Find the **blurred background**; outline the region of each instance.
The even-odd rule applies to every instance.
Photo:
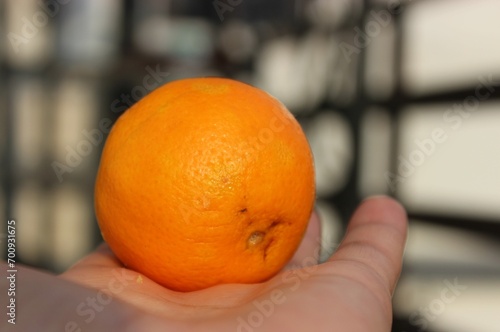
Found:
[[[149,0],[74,0],[24,1],[8,0],[0,2],[0,175],[1,257],[6,258],[6,220],[15,219],[17,223],[17,262],[60,273],[94,248],[101,240],[93,211],[93,184],[107,128],[121,113],[155,87],[177,78],[212,75],[230,77],[261,87],[282,100],[302,124],[315,156],[317,179],[317,207],[323,223],[324,260],[335,250],[351,213],[362,198],[375,194],[389,194],[400,200],[409,211],[410,229],[402,277],[394,298],[394,331],[500,332],[500,12],[500,1],[402,0],[217,0],[213,1]]]

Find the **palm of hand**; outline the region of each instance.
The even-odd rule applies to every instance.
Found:
[[[167,289],[134,271],[124,268],[116,259],[107,246],[102,246],[65,273],[61,277],[98,290],[90,303],[84,303],[81,307],[95,310],[93,317],[90,311],[81,317],[84,322],[105,311],[117,313],[106,317],[127,330],[150,331],[197,331],[261,331],[331,331],[334,326],[337,331],[389,331],[392,321],[391,296],[400,271],[402,253],[406,236],[405,212],[398,204],[387,198],[375,198],[367,201],[359,207],[352,219],[343,242],[328,262],[317,265],[319,229],[317,219],[313,217],[303,243],[287,268],[278,275],[264,283],[247,285],[222,285],[191,293],[179,293]],[[129,305],[125,305],[113,299],[120,299]]]

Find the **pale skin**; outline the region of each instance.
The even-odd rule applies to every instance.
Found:
[[[58,277],[18,265],[16,297],[16,325],[9,324],[5,318],[0,321],[0,330],[7,331],[192,331],[358,331],[386,332],[391,330],[392,314],[391,298],[400,273],[407,232],[407,216],[401,205],[388,197],[374,197],[363,202],[353,215],[343,240],[332,257],[325,263],[316,266],[319,243],[319,225],[317,217],[313,215],[306,235],[299,249],[286,269],[275,277],[263,283],[247,285],[238,284],[222,285],[191,293],[179,293],[167,289],[136,272],[123,267],[105,244]],[[3,291],[8,287],[7,278],[1,278],[0,284]],[[2,270],[7,271],[6,263],[2,262]]]

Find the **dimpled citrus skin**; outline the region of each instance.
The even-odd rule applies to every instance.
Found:
[[[96,214],[103,237],[117,257],[128,267],[137,271],[168,288],[179,291],[193,291],[224,283],[255,283],[264,281],[277,274],[292,257],[304,234],[313,207],[315,195],[313,158],[308,143],[298,123],[280,102],[265,92],[249,85],[225,78],[193,78],[171,82],[155,90],[126,111],[114,125],[104,147],[95,185],[95,204]]]

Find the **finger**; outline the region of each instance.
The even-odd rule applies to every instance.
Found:
[[[314,210],[310,218],[306,232],[299,247],[291,260],[287,265],[286,269],[291,269],[308,266],[312,264],[317,264],[319,257],[320,249],[321,245],[320,228],[320,220],[318,215]]]
[[[389,197],[377,196],[366,200],[358,207],[349,224],[344,238],[337,251],[329,261],[334,262],[343,262],[345,268],[351,271],[362,269],[371,273],[377,282],[373,283],[381,290],[392,294],[401,270],[402,259],[407,233],[407,217],[404,208],[397,202]]]
[[[102,243],[92,252],[78,261],[74,265],[69,268],[67,272],[76,269],[93,266],[94,267],[100,266],[101,267],[123,267],[123,264],[118,260],[109,247],[106,243]]]
[[[99,271],[123,268],[123,264],[118,260],[106,243],[102,243],[91,253],[81,259],[63,273],[58,276],[62,278],[88,286],[97,281],[103,281],[105,277],[103,273],[95,273]]]

